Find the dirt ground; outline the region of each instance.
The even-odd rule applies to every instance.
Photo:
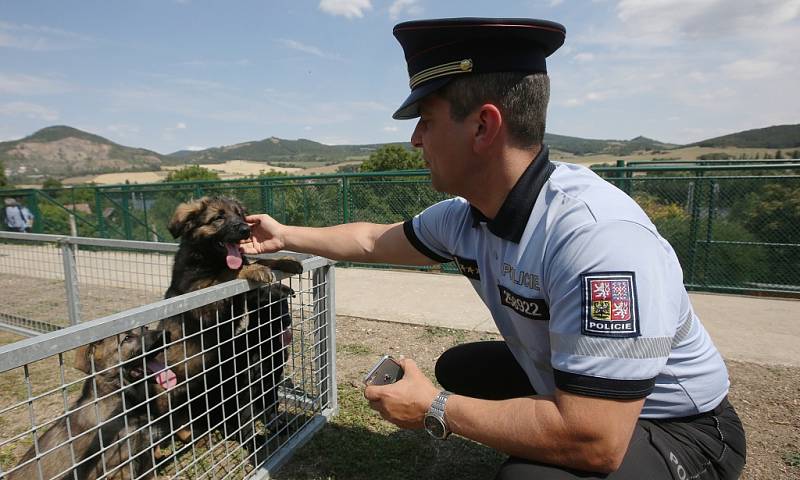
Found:
[[[748,454],[748,462],[742,478],[751,480],[796,479],[800,478],[800,389],[800,368],[761,365],[752,363],[729,361],[728,366],[731,379],[730,400],[740,415],[746,430]],[[341,387],[359,387],[364,374],[379,356],[385,353],[397,356],[404,355],[414,359],[431,378],[435,361],[444,350],[458,343],[497,338],[492,335],[464,331],[342,317],[337,318],[337,379]],[[299,467],[291,463],[285,468],[290,471]]]

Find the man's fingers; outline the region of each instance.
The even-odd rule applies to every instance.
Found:
[[[380,393],[380,386],[368,385],[364,391],[364,397],[372,403],[379,400],[381,396]]]
[[[260,216],[258,215],[249,215],[245,216],[245,221],[253,225],[257,225],[261,223]]]

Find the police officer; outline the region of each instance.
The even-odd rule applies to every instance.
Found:
[[[405,428],[422,428],[443,441],[452,432],[509,454],[496,478],[565,479],[569,478],[658,479],[738,478],[746,459],[743,428],[727,397],[729,381],[723,360],[691,306],[674,251],[632,199],[584,167],[550,161],[543,140],[549,88],[545,59],[564,43],[565,27],[542,20],[461,18],[403,22],[394,28],[408,64],[411,92],[393,118],[419,118],[411,140],[423,152],[435,189],[457,196],[434,205],[407,222],[388,225],[357,223],[321,228],[286,226],[265,215],[250,216],[254,236],[242,246],[246,254],[290,249],[343,260],[421,265],[454,261],[490,309],[504,341],[464,344],[446,351],[436,363],[436,378],[445,390],[436,389],[411,359],[401,360],[406,376],[392,386],[368,386],[364,393],[371,406],[392,423]]]

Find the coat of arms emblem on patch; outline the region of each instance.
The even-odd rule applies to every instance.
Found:
[[[586,335],[620,337],[633,337],[639,335],[639,330],[636,301],[635,277],[633,272],[625,272],[601,273],[586,273],[581,275],[583,301],[582,324],[582,333]]]

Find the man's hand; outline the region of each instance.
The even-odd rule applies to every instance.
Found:
[[[382,386],[368,385],[364,392],[364,396],[370,402],[370,407],[378,412],[386,420],[402,428],[411,429],[418,429],[423,428],[423,420],[426,413],[439,391],[417,366],[413,360],[401,358],[397,360],[404,370],[403,378],[396,383]]]
[[[268,215],[264,214],[246,216],[245,221],[251,226],[251,234],[250,238],[240,241],[240,247],[243,253],[248,254],[272,253],[283,249],[285,244],[282,234],[284,226]]]

